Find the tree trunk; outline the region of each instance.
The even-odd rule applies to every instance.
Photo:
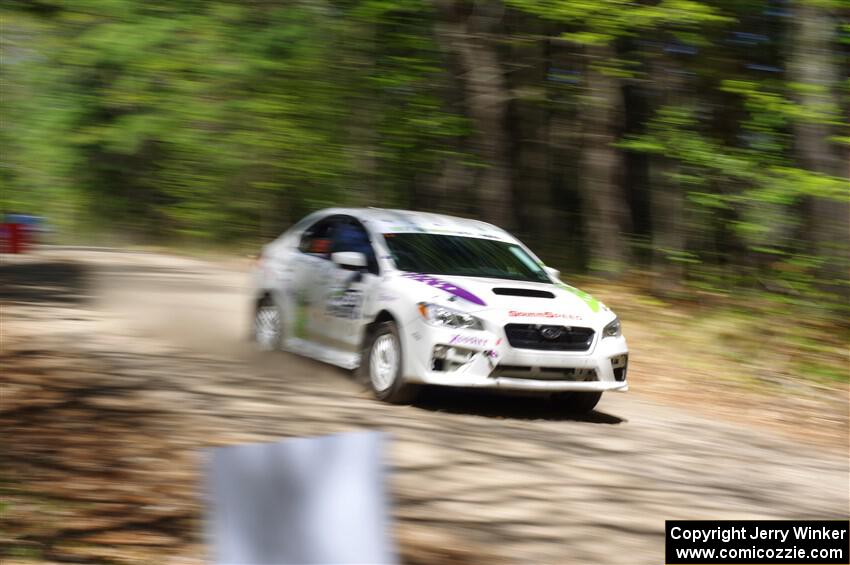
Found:
[[[437,30],[442,42],[456,57],[462,71],[461,81],[464,86],[466,108],[475,125],[475,134],[472,139],[475,145],[475,151],[485,165],[477,176],[476,183],[479,210],[483,219],[505,228],[511,229],[514,223],[512,195],[508,163],[508,141],[505,129],[508,103],[510,98],[491,33],[500,19],[501,13],[486,13],[486,7],[475,5],[471,14],[463,14],[463,7],[454,3],[442,5],[445,16],[442,22],[437,24]]]
[[[622,116],[622,92],[617,79],[587,65],[587,98],[583,106],[583,135],[585,144],[582,162],[582,183],[586,208],[587,231],[591,254],[591,270],[615,274],[623,271],[628,260],[628,252],[623,235],[626,226],[625,199],[619,184],[619,175],[621,164],[621,154],[613,145],[617,138],[618,126]],[[615,56],[611,46],[590,47],[591,62],[609,60]]]
[[[795,2],[795,12],[792,20],[792,53],[788,69],[793,81],[807,86],[798,96],[798,100],[804,107],[815,108],[838,104],[835,88],[842,78],[836,64],[837,54],[836,19],[831,15],[826,8],[810,1]],[[828,279],[846,278],[848,241],[850,237],[850,208],[847,203],[816,197],[810,199],[808,223],[813,252],[825,261],[822,275]],[[827,139],[834,133],[829,125],[810,121],[796,121],[795,126],[795,147],[799,163],[806,169],[834,176],[848,176],[847,162],[842,160],[838,148]]]
[[[685,251],[687,240],[683,189],[673,178],[678,168],[678,163],[674,160],[662,155],[654,157],[651,163],[650,199],[652,212],[652,254],[653,290],[663,295],[668,295],[680,292],[684,276],[684,263],[677,259]],[[655,98],[660,101],[659,107],[679,105],[682,101],[683,80],[681,71],[671,59],[662,56],[654,59],[652,70],[656,94]]]
[[[507,82],[512,95],[509,111],[507,130],[511,143],[510,151],[515,212],[518,233],[551,258],[553,244],[563,245],[563,240],[553,234],[557,229],[552,196],[549,139],[549,128],[551,121],[550,103],[547,97],[546,82],[550,61],[549,39],[512,45],[505,65],[510,69]]]

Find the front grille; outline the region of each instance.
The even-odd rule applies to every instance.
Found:
[[[590,347],[595,333],[591,328],[558,326],[530,324],[507,324],[504,329],[509,343],[513,348],[555,351],[587,351]],[[548,330],[560,329],[560,335],[553,337],[551,331],[544,331]]]

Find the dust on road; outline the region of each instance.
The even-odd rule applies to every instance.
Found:
[[[634,394],[604,396],[598,411],[579,421],[564,417],[539,400],[447,391],[432,392],[414,407],[391,406],[375,402],[343,371],[284,353],[258,354],[247,343],[247,279],[242,267],[155,254],[55,250],[3,267],[3,395],[0,416],[5,441],[0,469],[4,499],[2,545],[25,557],[127,563],[204,561],[200,527],[203,506],[197,489],[202,447],[362,429],[381,429],[392,436],[389,460],[397,539],[404,559],[411,562],[657,563],[662,560],[664,519],[841,518],[848,515],[848,462],[845,455],[797,443],[755,427],[729,424]],[[27,267],[52,276],[26,278]]]

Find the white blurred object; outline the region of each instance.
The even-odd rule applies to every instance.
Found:
[[[298,564],[397,563],[391,536],[387,497],[385,492],[382,442],[383,434],[375,432],[357,432],[314,438],[296,438],[268,444],[254,444],[210,449],[205,472],[208,504],[207,533],[213,561],[220,564]]]

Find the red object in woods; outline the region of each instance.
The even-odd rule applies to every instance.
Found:
[[[3,232],[5,236],[4,247],[3,251],[10,253],[23,253],[25,248],[25,236],[24,227],[22,224],[14,223],[7,223],[2,225]]]

